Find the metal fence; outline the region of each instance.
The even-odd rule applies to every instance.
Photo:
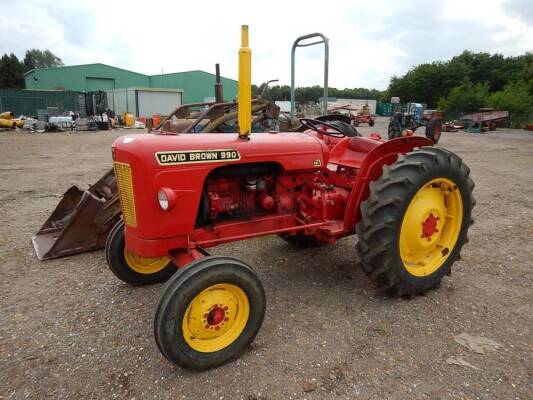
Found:
[[[80,92],[64,91],[25,90],[0,89],[0,112],[11,111],[17,117],[21,115],[30,116],[37,116],[37,110],[42,110],[51,107],[57,107],[61,112],[68,111],[80,111],[79,98]]]

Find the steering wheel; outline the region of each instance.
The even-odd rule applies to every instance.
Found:
[[[302,125],[309,129],[316,131],[318,133],[337,138],[342,138],[346,136],[342,130],[335,126],[326,122],[314,119],[304,118],[300,118],[299,121]],[[333,130],[334,132],[328,131]]]

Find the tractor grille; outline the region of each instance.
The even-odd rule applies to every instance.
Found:
[[[125,163],[115,162],[114,165],[115,174],[117,181],[117,185],[119,193],[124,222],[128,226],[136,227],[137,225],[135,205],[131,168],[129,164]]]

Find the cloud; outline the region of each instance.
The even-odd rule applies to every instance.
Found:
[[[270,79],[280,79],[281,84],[290,84],[290,54],[292,43],[297,37],[312,32],[323,32],[330,40],[330,86],[386,88],[391,75],[400,75],[418,63],[447,59],[465,50],[499,52],[508,55],[517,55],[533,48],[532,8],[530,0],[494,0],[476,1],[448,0],[440,2],[375,0],[370,3],[366,0],[339,0],[329,4],[322,1],[293,2],[277,0],[261,3],[241,0],[225,2],[206,0],[201,2],[100,0],[84,1],[4,0],[3,9],[17,16],[0,25],[0,53],[13,52],[22,58],[28,48],[50,49],[68,65],[101,62],[148,74],[200,69],[213,72],[215,62],[221,63],[222,75],[237,78],[237,52],[240,42],[240,24],[250,24],[250,42],[253,54],[253,81],[258,84]],[[296,85],[323,84],[323,48],[318,46],[297,49]]]
[[[509,11],[510,15],[518,18],[527,23],[533,23],[533,2],[530,0],[506,0],[505,5]]]

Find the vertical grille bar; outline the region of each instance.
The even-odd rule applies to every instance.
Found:
[[[124,223],[129,226],[136,227],[137,225],[135,203],[133,188],[131,168],[128,163],[115,162],[114,165],[115,174],[117,181],[117,185],[120,197],[121,206],[124,220]]]

